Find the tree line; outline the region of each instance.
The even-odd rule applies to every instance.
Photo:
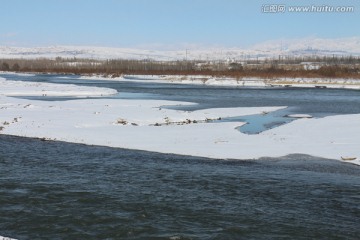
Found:
[[[360,58],[351,56],[314,57],[293,57],[279,56],[278,58],[266,59],[252,59],[241,61],[201,61],[197,60],[161,61],[157,61],[148,59],[142,60],[113,59],[105,60],[90,59],[64,58],[58,57],[54,59],[43,58],[33,59],[0,59],[0,70],[5,71],[47,73],[74,74],[98,74],[116,77],[125,74],[162,75],[202,75],[225,76],[240,78],[243,77],[261,77],[265,78],[284,77],[300,77],[355,78],[360,79]],[[307,69],[305,65],[312,65]]]

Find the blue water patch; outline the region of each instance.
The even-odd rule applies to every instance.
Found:
[[[297,119],[295,118],[288,117],[288,115],[296,113],[296,109],[292,108],[282,109],[277,111],[269,112],[264,112],[260,114],[256,114],[243,116],[238,116],[214,119],[210,119],[203,122],[207,123],[211,123],[234,122],[244,122],[247,124],[237,127],[236,129],[243,133],[252,135],[254,134],[258,134],[264,131],[278,127],[282,125],[287,124]],[[194,108],[198,107],[198,105],[170,105],[161,107],[163,108],[181,111],[187,111],[184,109]]]
[[[237,127],[236,129],[243,133],[252,135],[253,134],[258,134],[264,131],[283,125],[291,122],[295,120],[295,118],[290,118],[286,116],[289,114],[289,109],[284,109],[276,111],[269,113],[265,112],[261,114],[258,114],[243,116],[224,118],[220,121],[225,122],[244,122],[247,124]]]
[[[248,134],[258,134],[264,131],[283,125],[291,122],[295,119],[294,118],[290,118],[283,116],[277,116],[273,114],[259,114],[255,115],[251,115],[242,117],[239,120],[247,123],[237,128],[240,132]]]

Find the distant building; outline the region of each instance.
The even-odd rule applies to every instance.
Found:
[[[320,68],[323,64],[318,62],[301,62],[300,64],[302,65],[305,70],[316,70]]]

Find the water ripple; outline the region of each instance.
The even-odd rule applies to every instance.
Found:
[[[257,161],[247,161],[215,160],[138,151],[55,142],[43,142],[38,140],[0,135],[0,234],[21,239],[61,239],[65,238],[78,239],[212,239],[272,239],[287,238],[306,239],[310,238],[331,239],[343,238],[356,239],[360,234],[360,208],[358,204],[360,193],[360,167],[306,156],[295,155],[277,159],[264,159]]]

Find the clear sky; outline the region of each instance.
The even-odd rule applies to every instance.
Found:
[[[360,36],[360,0],[354,0],[263,0],[97,0],[0,0],[0,45],[5,46],[91,45],[100,46],[157,48],[166,47],[182,47],[186,45],[205,46],[244,47],[269,40],[315,37],[324,38],[339,38]],[[287,6],[354,6],[354,11],[350,13],[292,13],[287,10],[283,13],[262,13],[262,6],[269,4],[283,4]]]

